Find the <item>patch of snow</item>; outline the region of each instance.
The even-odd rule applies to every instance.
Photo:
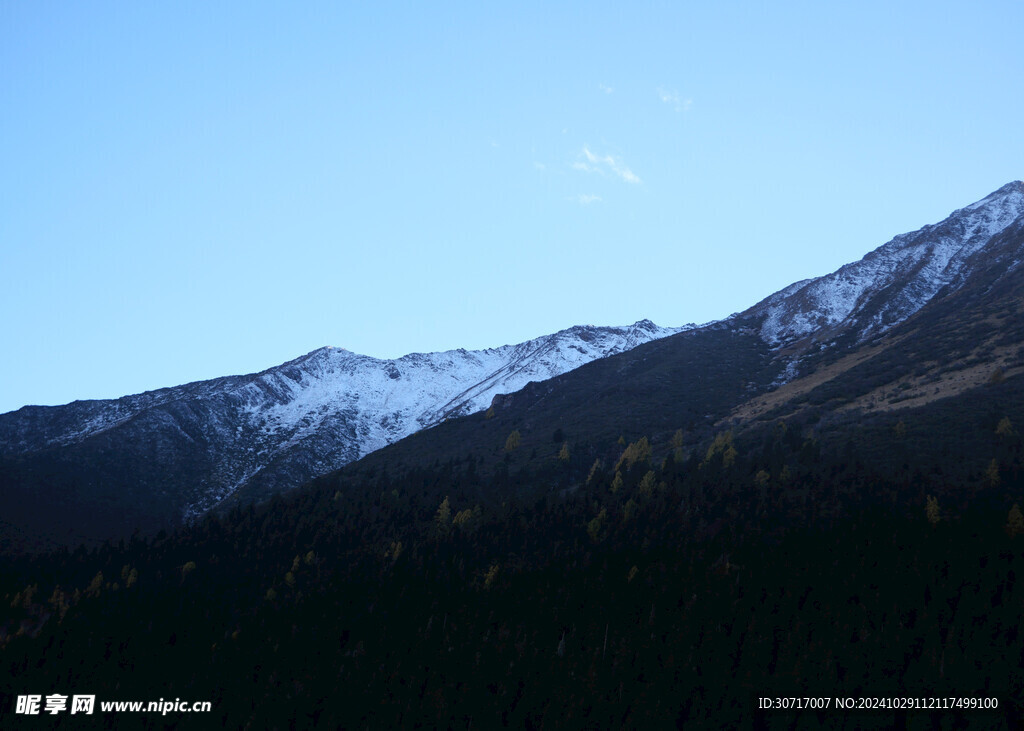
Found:
[[[894,285],[900,288],[898,292],[890,293],[884,311],[874,315],[860,334],[867,337],[904,320],[922,307],[943,288],[962,274],[965,263],[994,237],[1024,215],[1024,185],[1018,182],[1007,185],[978,202],[956,211],[939,224],[927,226],[916,232],[901,234],[863,258],[823,277],[796,283],[762,301],[752,311],[766,316],[760,333],[766,341],[775,345],[852,321],[876,294]]]

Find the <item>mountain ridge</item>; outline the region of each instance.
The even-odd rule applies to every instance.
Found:
[[[527,413],[527,422],[553,429],[563,423],[586,429],[615,412],[624,427],[643,429],[646,423],[669,433],[684,426],[690,444],[749,401],[872,342],[934,302],[978,280],[993,284],[1014,271],[1024,257],[1019,229],[1024,228],[1024,184],[1016,180],[934,224],[898,236],[835,272],[792,284],[742,312],[698,327],[660,328],[646,319],[620,328],[578,326],[518,344],[483,350],[409,354],[393,360],[378,359],[327,346],[255,375],[231,376],[104,402],[79,402],[63,407],[29,407],[0,416],[0,472],[13,513],[26,517],[26,506],[76,505],[95,515],[116,516],[120,532],[145,518],[150,527],[191,519],[221,504],[261,500],[330,472],[431,427],[445,426],[495,403],[500,414]],[[514,421],[502,417],[487,426],[489,446],[484,446],[479,415],[468,424],[441,431],[490,451]],[[535,448],[550,440],[550,432],[523,438]],[[434,436],[420,443],[442,444]]]
[[[1024,216],[1024,183],[1014,180],[974,203],[956,210],[939,223],[927,225],[916,231],[901,234],[866,254],[860,260],[844,265],[832,273],[794,283],[740,313],[741,316],[765,317],[760,335],[774,346],[791,345],[809,337],[816,341],[823,341],[836,336],[852,325],[859,315],[869,315],[857,322],[854,341],[861,342],[890,328],[920,309],[945,287],[962,283],[969,259],[984,248],[994,237]]]
[[[529,454],[551,451],[549,434],[557,428],[582,445],[610,444],[621,434],[628,442],[645,435],[663,451],[668,443],[699,450],[712,435],[764,419],[788,418],[803,412],[808,398],[819,416],[842,406],[852,414],[862,406],[876,410],[892,404],[923,403],[936,395],[953,396],[986,383],[1001,366],[1008,377],[1018,374],[1020,356],[1014,354],[1019,330],[1013,304],[1024,253],[1024,186],[1015,182],[927,228],[900,236],[837,272],[791,285],[753,307],[705,327],[638,347],[510,395],[491,423],[472,416],[467,424],[443,425],[436,436],[427,430],[350,466],[346,473],[370,473],[391,463],[422,467],[427,459],[464,459],[468,451],[492,465],[503,460],[513,468],[530,462]],[[860,290],[838,318],[816,311],[805,290],[815,284],[825,292],[865,261],[876,272],[881,259],[885,275]],[[798,323],[808,312],[821,314],[821,322],[807,333],[797,330],[773,339],[771,318]],[[522,449],[502,455],[495,451],[512,428],[520,432]],[[936,270],[936,256],[947,262],[942,280],[921,291],[919,278]],[[950,333],[944,342],[936,327]],[[992,326],[994,316],[1004,325]]]
[[[171,516],[149,515],[148,525],[168,525],[200,515],[230,496],[248,501],[299,485],[416,431],[451,417],[486,408],[497,394],[517,390],[531,381],[543,380],[588,362],[691,327],[662,328],[643,320],[623,327],[576,326],[521,343],[474,351],[462,349],[433,353],[411,353],[396,359],[379,359],[328,346],[259,373],[201,381],[105,401],[81,401],[58,407],[28,407],[0,416],[0,476],[13,494],[32,504],[81,500],[117,506],[130,494],[133,502],[146,502],[145,491]],[[138,513],[128,509],[125,519],[138,519]],[[117,465],[132,464],[130,473]],[[139,504],[142,513],[154,512]]]

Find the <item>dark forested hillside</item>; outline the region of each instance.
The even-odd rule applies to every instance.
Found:
[[[260,505],[231,505],[171,534],[143,535],[102,547],[0,559],[0,728],[38,721],[14,713],[17,695],[95,693],[98,701],[177,699],[212,702],[211,716],[108,713],[108,727],[349,728],[1024,728],[1024,582],[1024,357],[1024,269],[1018,267],[1024,229],[1018,220],[967,261],[972,272],[884,331],[865,330],[883,308],[872,300],[824,340],[804,335],[774,346],[763,335],[772,307],[656,341],[496,399],[485,413],[450,420]],[[764,698],[822,698],[829,708],[764,709]],[[839,698],[882,703],[874,710],[835,708]],[[57,714],[48,725],[75,728],[79,718]],[[919,266],[900,281],[913,290]]]
[[[470,456],[432,466],[324,478],[293,496],[206,520],[179,534],[87,552],[63,553],[4,565],[2,597],[3,724],[10,727],[14,696],[31,692],[94,692],[103,700],[174,698],[213,701],[212,725],[254,728],[515,727],[767,727],[869,728],[951,726],[1015,729],[1024,707],[1020,617],[1024,588],[1015,578],[1024,568],[1022,443],[1018,428],[1024,389],[1014,376],[955,406],[970,440],[934,426],[945,418],[935,405],[875,419],[839,434],[810,438],[798,424],[776,421],[740,439],[724,432],[683,458],[653,459],[647,440],[555,444],[522,467],[487,472]],[[999,710],[758,712],[756,696],[998,698]],[[122,715],[109,722],[146,725],[146,718]],[[177,714],[179,728],[198,727],[194,718]],[[55,718],[59,728],[79,721],[67,715]]]

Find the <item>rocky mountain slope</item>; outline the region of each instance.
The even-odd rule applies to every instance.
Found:
[[[954,212],[940,223],[897,236],[861,259],[825,276],[798,282],[770,296],[744,313],[748,316],[765,318],[759,330],[763,338],[773,345],[792,344],[805,339],[826,343],[844,334],[858,342],[884,332],[916,312],[944,289],[951,290],[961,287],[986,260],[978,256],[995,237],[1024,215],[1024,183],[1015,180],[975,203]],[[1020,262],[1010,262],[1011,268]]]
[[[512,392],[531,382],[547,379],[592,361],[680,331],[686,328],[661,328],[646,320],[627,327],[576,327],[522,343],[479,351],[458,350],[383,360],[328,346],[259,374],[222,378],[106,401],[84,401],[58,407],[28,407],[0,416],[0,476],[13,512],[29,520],[28,513],[77,506],[72,512],[129,529],[139,519],[147,526],[173,523],[205,512],[226,498],[257,499],[278,490],[289,489],[441,420],[486,408],[496,394]]]
[[[1015,181],[937,224],[899,237],[832,274],[797,283],[729,318],[595,362],[502,399],[493,420],[471,417],[424,431],[351,466],[349,473],[369,472],[386,465],[419,465],[474,456],[492,464],[525,465],[533,455],[553,454],[552,432],[558,428],[573,443],[596,445],[646,436],[664,450],[679,430],[687,448],[698,448],[715,433],[796,416],[812,431],[820,425],[862,419],[865,414],[922,406],[937,399],[966,397],[995,378],[1013,378],[1024,371],[1024,267],[1024,184]],[[513,428],[521,433],[521,447],[511,454],[501,450],[506,436]]]

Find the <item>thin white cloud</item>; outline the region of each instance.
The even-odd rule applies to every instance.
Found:
[[[543,163],[534,160],[533,164],[534,168],[539,171],[543,171],[546,170],[546,165]]]
[[[576,197],[577,201],[582,205],[586,206],[596,202],[600,202],[603,200],[600,196],[592,194],[581,194]]]
[[[686,98],[682,98],[677,91],[669,91],[660,87],[656,90],[662,103],[670,104],[678,114],[679,113],[688,110],[692,104],[692,99]]]
[[[601,85],[600,83],[598,88],[602,91],[607,94],[609,94],[613,93],[614,89],[613,88],[602,83]]]
[[[603,175],[605,174],[604,170],[579,161],[572,163],[572,168],[582,172],[595,173]]]
[[[578,161],[573,164],[572,168],[585,172],[595,172],[603,175],[607,171],[617,176],[627,183],[638,184],[642,182],[621,160],[611,155],[600,156],[593,154],[585,144],[582,153],[587,162]]]

